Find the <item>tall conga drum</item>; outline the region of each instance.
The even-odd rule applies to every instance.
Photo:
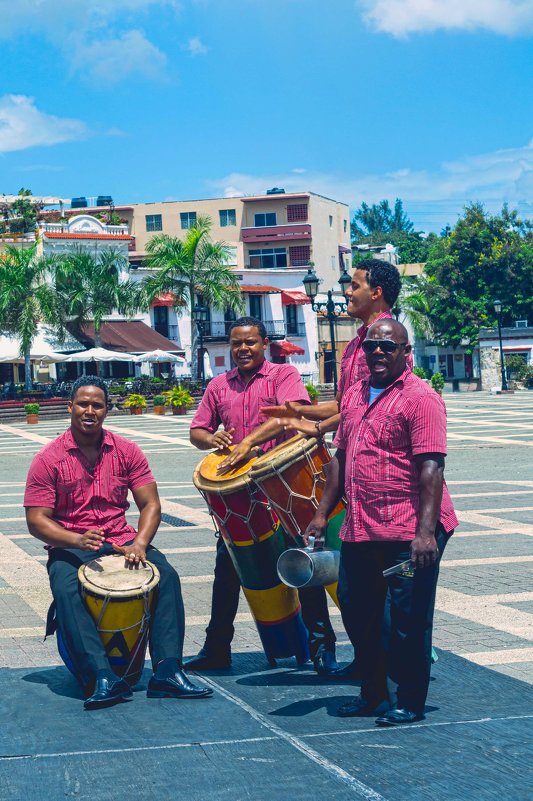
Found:
[[[97,628],[113,671],[132,687],[138,682],[143,670],[149,633],[150,619],[156,606],[159,575],[157,567],[149,562],[134,569],[124,567],[124,556],[110,555],[101,557],[80,566],[78,573],[81,594]]]
[[[307,438],[299,434],[256,459],[251,470],[251,478],[264,493],[287,533],[293,538],[295,547],[303,545],[301,535],[311,521],[319,504],[325,486],[327,465],[331,460],[331,454],[323,441],[315,438]],[[344,519],[346,507],[342,499],[329,516],[325,537],[325,548],[339,550],[341,542],[338,535]],[[337,581],[325,586],[334,601],[338,605],[336,592]]]
[[[218,530],[223,538],[240,580],[246,598],[255,621],[266,656],[271,663],[277,658],[295,656],[298,663],[304,663],[308,658],[307,633],[302,617],[298,593],[281,582],[276,567],[279,556],[287,547],[287,538],[278,520],[271,513],[267,500],[250,478],[254,457],[221,476],[216,468],[228,455],[228,451],[212,453],[205,457],[193,473],[193,482],[205,499]]]

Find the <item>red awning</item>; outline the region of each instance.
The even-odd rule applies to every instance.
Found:
[[[170,292],[165,292],[155,297],[150,306],[164,306],[171,307],[175,305],[175,297],[174,293]]]
[[[259,294],[270,293],[279,293],[283,291],[278,288],[266,285],[240,285],[240,291],[244,293],[255,293]]]
[[[307,296],[305,292],[295,290],[291,291],[283,290],[281,294],[282,296],[282,305],[303,305],[307,304],[311,302],[310,298]]]
[[[272,356],[286,356],[294,354],[304,355],[306,350],[286,340],[270,342],[270,347]]]

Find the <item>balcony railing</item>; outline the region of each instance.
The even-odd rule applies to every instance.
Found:
[[[45,233],[78,233],[70,229],[68,223],[41,223],[39,227]],[[105,233],[109,235],[128,235],[128,225],[104,225]]]
[[[304,337],[306,334],[306,325],[302,322],[296,323],[286,323],[286,330],[287,336],[299,336]]]
[[[209,321],[203,324],[203,335],[205,339],[217,339],[224,340],[227,338],[229,329],[231,325],[231,321]],[[272,339],[283,339],[286,335],[286,326],[284,320],[262,320],[267,332],[267,336]]]
[[[241,229],[242,242],[247,243],[255,243],[279,241],[294,240],[309,240],[312,236],[312,229],[310,223],[294,223],[294,224],[259,227],[250,227]]]
[[[179,344],[179,329],[178,325],[174,324],[154,324],[154,330],[171,341]]]

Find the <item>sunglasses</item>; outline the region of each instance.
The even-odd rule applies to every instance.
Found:
[[[391,354],[399,348],[408,344],[407,342],[397,343],[391,340],[385,339],[381,340],[369,339],[363,341],[362,348],[365,354],[371,354],[379,347],[382,352],[386,354]]]

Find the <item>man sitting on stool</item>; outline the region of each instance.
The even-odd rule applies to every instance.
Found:
[[[28,527],[31,534],[45,543],[49,551],[47,567],[56,608],[59,633],[72,661],[74,671],[82,685],[95,684],[94,693],[83,702],[86,710],[103,707],[131,698],[132,692],[128,684],[113,672],[95,624],[80,594],[78,586],[78,567],[95,559],[116,552],[123,554],[128,567],[135,568],[149,560],[159,569],[160,579],[157,606],[152,616],[149,644],[154,672],[148,683],[148,697],[201,698],[210,696],[213,690],[193,685],[182,670],[182,654],[184,634],[184,611],[179,577],[163,555],[150,544],[160,523],[161,509],[156,483],[145,457],[137,445],[102,428],[108,406],[107,386],[99,377],[83,376],[74,383],[68,407],[71,419],[70,428],[38,453],[31,464],[27,479],[24,503]],[[137,533],[126,521],[128,489],[132,493],[140,514]]]

